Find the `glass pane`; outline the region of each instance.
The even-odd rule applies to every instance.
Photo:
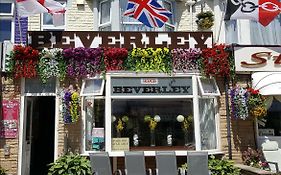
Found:
[[[12,21],[8,19],[0,19],[0,27],[1,25],[0,32],[0,42],[3,42],[5,40],[11,40],[11,35]]]
[[[271,106],[268,110],[267,112],[267,116],[263,118],[258,121],[259,135],[262,136],[281,136],[281,102],[275,99],[274,99]]]
[[[105,107],[105,103],[104,99],[87,99],[85,100],[86,126],[86,144],[85,142],[86,147],[86,151],[96,150],[101,151],[101,150],[105,150],[104,141],[104,121]]]
[[[217,148],[217,140],[216,131],[215,112],[214,99],[199,99],[199,108],[200,116],[199,114],[200,121],[201,141],[202,150],[206,150],[215,149]]]
[[[25,93],[55,93],[56,86],[56,82],[54,77],[53,79],[51,79],[46,83],[44,84],[40,81],[42,80],[36,79],[25,79]]]
[[[107,25],[109,26],[100,27],[100,31],[111,31],[111,25]]]
[[[166,1],[163,1],[163,5],[165,9],[171,12],[173,12],[172,8],[172,4]],[[170,18],[169,16],[169,21],[168,19],[167,23],[172,24],[174,24],[173,19],[173,14]]]
[[[51,14],[47,13],[43,13],[43,25],[53,25],[53,18]],[[63,26],[65,23],[65,14],[63,20]]]
[[[104,1],[106,2],[102,2],[101,5],[101,13],[100,13],[101,15],[100,20],[100,24],[104,24],[105,23],[110,22],[110,1]]]
[[[202,91],[204,92],[201,92],[203,96],[205,94],[210,94],[215,95],[219,93],[218,87],[217,87],[214,79],[206,78],[200,78],[200,82],[202,86]]]
[[[140,23],[141,24],[123,24],[123,31],[155,31],[155,28],[151,28],[144,25]]]
[[[151,146],[161,147],[168,146],[179,146],[174,149],[195,149],[193,119],[193,107],[192,99],[140,99],[136,100],[130,99],[121,99],[115,100],[112,100],[112,137],[122,137],[129,138],[130,149],[141,150],[147,149]],[[179,114],[183,117],[190,116],[190,122],[184,124],[183,120],[178,119]],[[153,140],[155,137],[155,143]]]
[[[0,13],[8,13],[8,14],[12,13],[12,3],[0,3]]]
[[[103,80],[101,79],[90,79],[85,81],[85,86],[83,90],[83,94],[91,94],[89,93],[94,94],[92,93],[97,94],[103,93],[101,91],[103,87],[102,86]]]

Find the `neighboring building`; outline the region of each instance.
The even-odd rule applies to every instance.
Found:
[[[262,138],[257,136],[256,122],[250,119],[244,120],[232,120],[228,131],[224,79],[218,79],[205,82],[198,72],[182,73],[176,73],[172,76],[158,73],[113,72],[106,74],[106,80],[97,77],[93,79],[75,80],[68,79],[62,83],[57,80],[50,81],[47,86],[42,85],[37,79],[26,79],[18,80],[2,78],[2,100],[15,100],[19,102],[18,125],[18,135],[14,138],[0,138],[0,165],[8,170],[8,174],[20,174],[24,175],[38,172],[38,170],[68,151],[78,152],[86,156],[90,151],[104,150],[109,151],[110,156],[119,158],[113,160],[118,167],[123,167],[123,151],[114,151],[115,147],[112,138],[119,137],[115,130],[114,118],[118,120],[126,115],[133,121],[123,135],[130,138],[130,150],[143,150],[147,156],[153,156],[156,150],[175,150],[179,159],[184,160],[187,150],[206,150],[211,154],[224,154],[231,157],[237,162],[241,162],[241,154],[248,146],[255,147],[257,140]],[[280,45],[280,17],[270,24],[269,28],[277,27],[268,32],[268,40],[264,40],[262,36],[268,31],[257,27],[257,23],[246,21],[237,21],[225,22],[221,20],[221,16],[225,2],[218,0],[197,1],[192,7],[192,14],[185,0],[172,1],[164,0],[158,1],[174,14],[162,29],[151,29],[134,19],[122,16],[126,8],[127,0],[78,0],[67,2],[67,10],[65,14],[65,25],[58,27],[53,26],[50,14],[43,14],[17,20],[13,2],[1,1],[0,13],[1,31],[0,36],[1,42],[8,40],[14,43],[26,42],[26,27],[30,31],[45,31],[45,35],[50,31],[66,31],[70,35],[74,35],[75,31],[82,31],[86,32],[101,31],[114,33],[109,31],[136,31],[141,32],[152,31],[166,32],[177,31],[182,32],[197,31],[196,15],[202,11],[212,10],[215,15],[215,24],[213,28],[213,43],[225,43],[252,44],[256,45],[265,44]],[[58,93],[61,88],[72,84],[77,85],[81,96],[81,117],[75,124],[64,124],[61,115],[61,100]],[[144,92],[149,90],[144,88],[145,84],[157,84],[161,87],[167,87],[172,79],[177,86],[183,87],[181,92],[170,94],[162,92],[162,95],[154,94],[140,94],[140,87]],[[143,117],[148,114],[160,116],[161,120],[158,126],[159,130],[156,134],[156,146],[151,146],[150,134],[147,128],[147,123],[143,123]],[[180,114],[193,116],[194,125],[189,128],[189,135],[185,139],[180,129],[180,123],[174,119]],[[251,83],[250,74],[239,75],[239,84],[247,85]],[[279,102],[273,100],[272,111],[280,117],[275,120],[281,122]],[[260,37],[256,37],[254,30],[260,30]],[[101,133],[100,138],[92,138],[95,133]],[[65,45],[75,41],[65,39]],[[171,135],[173,139],[170,147],[168,140]],[[18,21],[21,21],[21,32],[19,32]],[[88,35],[84,39],[90,40],[92,36]],[[99,144],[104,139],[105,145]],[[135,91],[130,95],[125,93]],[[271,128],[269,123],[265,128]],[[209,48],[212,43],[208,40]],[[121,86],[132,87],[127,89]],[[275,134],[280,137],[280,132]],[[210,89],[211,93],[205,92]]]

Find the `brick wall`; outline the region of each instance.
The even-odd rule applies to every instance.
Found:
[[[18,137],[14,139],[8,139],[0,138],[0,166],[7,170],[9,175],[16,175],[17,173],[18,159]],[[15,81],[11,79],[8,79],[2,78],[2,90],[3,90],[2,94],[2,98],[7,100],[9,99],[13,99],[20,100],[20,83],[19,81]],[[4,146],[7,145],[10,147],[10,155],[6,156],[4,154]],[[18,123],[20,122],[20,118],[19,117]]]

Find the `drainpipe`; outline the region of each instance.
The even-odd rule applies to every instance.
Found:
[[[228,152],[229,158],[231,161],[232,157],[232,151],[231,138],[230,119],[231,115],[230,117],[229,104],[229,97],[228,92],[229,86],[228,82],[227,77],[224,78],[225,88],[225,95],[226,111],[227,127],[227,136],[228,148]]]
[[[185,4],[185,5],[189,6],[190,15],[191,27],[191,31],[193,31],[193,14],[192,10],[193,6],[196,2],[192,0],[187,0]]]

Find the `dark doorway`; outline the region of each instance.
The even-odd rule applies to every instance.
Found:
[[[31,150],[30,175],[47,175],[48,169],[48,164],[54,161],[54,138],[55,116],[55,97],[36,97],[33,110],[32,123],[32,139]]]

